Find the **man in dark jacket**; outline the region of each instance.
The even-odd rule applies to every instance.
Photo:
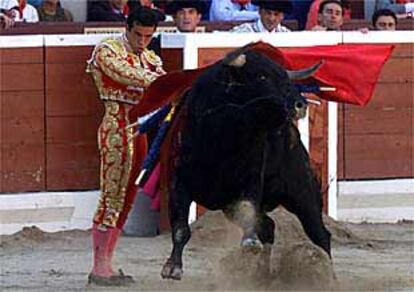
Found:
[[[126,0],[101,0],[97,1],[88,1],[87,18],[88,21],[97,21],[118,22],[125,22],[128,14],[128,8]]]

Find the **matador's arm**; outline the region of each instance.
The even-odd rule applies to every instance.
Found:
[[[121,57],[109,48],[105,47],[100,47],[96,53],[95,61],[97,66],[108,76],[114,80],[122,84],[137,87],[141,87],[145,88],[149,86],[153,81],[163,74],[158,69],[156,72],[152,72],[143,68],[139,63],[135,66],[129,63],[126,59]]]

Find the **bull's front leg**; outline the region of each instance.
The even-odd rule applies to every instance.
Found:
[[[242,200],[237,207],[236,216],[236,220],[242,228],[243,232],[243,236],[241,241],[241,245],[244,251],[248,251],[250,252],[257,253],[261,251],[263,247],[262,243],[260,241],[256,231],[257,217],[257,210],[255,202],[251,200]]]
[[[240,201],[230,208],[230,210],[225,210],[227,217],[241,227],[243,231],[243,237],[241,243],[243,250],[257,253],[264,249],[257,233],[258,217],[263,194],[264,172],[266,167],[267,145],[266,140],[262,139],[257,145],[256,149],[250,153],[251,163],[246,169],[250,170],[246,174],[244,192]]]
[[[241,244],[242,248],[255,252],[259,252],[263,250],[263,245],[259,238],[257,231],[258,221],[258,217],[260,213],[260,206],[263,198],[264,180],[268,150],[267,135],[262,133],[262,137],[257,144],[256,150],[252,152],[252,166],[250,169],[244,196],[242,203],[243,205],[245,219],[247,219],[243,228],[244,233]],[[246,202],[251,203],[246,205]]]
[[[188,242],[191,236],[191,231],[188,223],[189,211],[192,200],[189,195],[184,189],[179,187],[177,184],[175,190],[170,194],[169,203],[169,214],[172,231],[172,238],[173,248],[170,256],[164,265],[161,274],[162,278],[168,278],[176,280],[181,280],[183,273],[182,255],[185,246]]]

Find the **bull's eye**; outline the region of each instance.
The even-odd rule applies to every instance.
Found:
[[[267,80],[267,76],[265,75],[262,74],[258,75],[258,80],[262,81],[266,81]]]

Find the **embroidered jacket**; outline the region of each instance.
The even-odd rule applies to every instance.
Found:
[[[109,100],[128,103],[134,105],[138,103],[142,97],[144,89],[160,76],[166,74],[162,67],[162,61],[153,51],[146,49],[139,55],[135,54],[132,50],[124,33],[122,36],[107,38],[95,47],[91,58],[88,62],[88,66],[87,71],[92,74],[102,100]]]

